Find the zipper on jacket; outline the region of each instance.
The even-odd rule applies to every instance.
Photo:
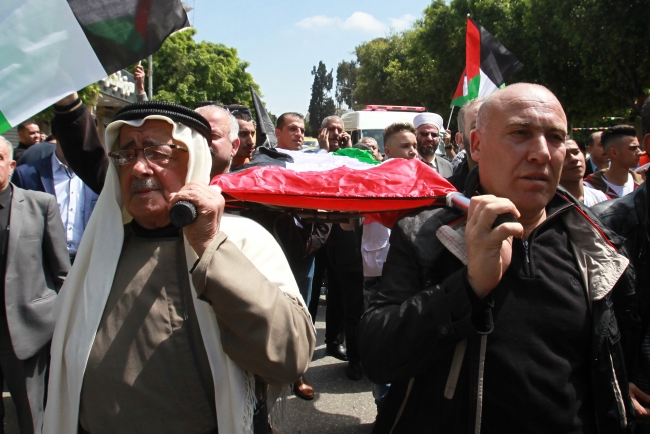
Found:
[[[523,241],[523,245],[525,252],[526,263],[530,264],[529,251],[529,245],[528,241]]]
[[[547,218],[530,233],[527,240],[522,240],[523,245],[525,252],[525,257],[526,261],[524,269],[526,277],[534,277],[533,263],[531,262],[532,256],[532,250],[533,244],[532,242],[536,233],[540,228],[553,218],[559,214],[569,209],[574,205],[570,204],[567,204],[551,214],[547,216]]]

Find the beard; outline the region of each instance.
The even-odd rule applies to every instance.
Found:
[[[417,147],[418,149],[418,153],[422,156],[433,156],[435,153],[437,147],[438,146],[434,145],[431,147],[425,147],[419,143]]]

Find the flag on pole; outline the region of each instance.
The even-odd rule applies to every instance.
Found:
[[[524,65],[493,36],[468,16],[466,35],[466,66],[463,72],[452,100],[451,105],[461,107],[467,101],[481,97],[486,97],[501,87],[509,77]]]
[[[67,95],[134,63],[158,50],[166,38],[175,31],[189,26],[189,22],[180,0],[3,0],[0,9],[0,134],[51,105]]]
[[[257,125],[256,138],[256,147],[276,148],[278,143],[275,133],[275,127],[268,114],[262,101],[252,86],[250,88],[253,102],[256,114]]]

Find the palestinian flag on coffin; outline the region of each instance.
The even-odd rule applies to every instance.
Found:
[[[462,74],[455,93],[452,100],[451,105],[461,107],[467,101],[481,97],[486,97],[501,87],[509,77],[520,69],[524,65],[492,35],[472,19],[468,17],[466,35],[466,67]]]
[[[166,38],[175,31],[190,25],[180,0],[1,0],[0,9],[0,134],[51,105],[65,96],[105,77],[144,58],[158,50]]]
[[[431,168],[417,159],[392,159],[380,164],[374,161],[369,152],[352,148],[340,150],[333,154],[309,154],[296,151],[261,148],[250,163],[233,173],[216,176],[210,184],[220,187],[227,199],[291,209],[319,210],[369,215],[382,212],[384,216],[375,216],[386,225],[391,226],[397,218],[412,209],[433,205],[445,205],[447,194],[456,192],[453,186]]]

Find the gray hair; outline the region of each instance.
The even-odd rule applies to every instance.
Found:
[[[476,105],[484,102],[487,98],[478,98],[465,102],[461,108],[458,114],[457,120],[458,124],[458,130],[464,137],[465,127],[465,121],[464,117],[466,112],[470,109]]]
[[[329,122],[333,120],[336,120],[341,122],[342,123],[343,123],[342,118],[336,115],[325,117],[321,123],[321,128],[326,128]]]
[[[368,137],[364,137],[359,140],[359,143],[367,144],[368,141],[372,141],[377,145],[378,145],[377,141],[375,138],[367,136]]]
[[[230,121],[229,139],[231,143],[238,139],[239,127],[237,120],[228,110],[218,106],[214,105],[208,105],[197,108],[195,111],[202,115],[210,115],[219,112],[225,113],[228,117]]]
[[[12,159],[13,161],[14,149],[11,143],[4,137],[0,135],[0,142],[4,142],[7,147],[9,151],[9,155],[11,161]]]
[[[372,151],[372,149],[366,144],[360,141],[353,145],[354,148],[368,151]]]

